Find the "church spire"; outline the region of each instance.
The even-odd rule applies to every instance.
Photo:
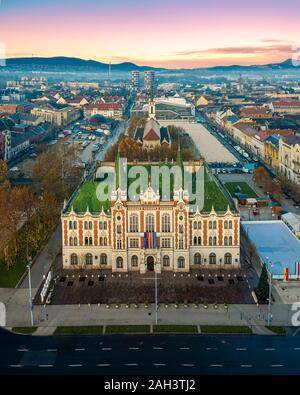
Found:
[[[151,93],[149,101],[148,116],[149,119],[155,119],[155,102],[153,96],[153,94]]]

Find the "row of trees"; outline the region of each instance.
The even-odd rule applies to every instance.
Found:
[[[29,256],[34,256],[54,230],[58,223],[63,200],[69,197],[80,181],[83,173],[78,156],[78,151],[72,146],[67,147],[63,144],[59,144],[55,147],[48,149],[37,157],[33,170],[33,187],[14,187],[9,183],[7,166],[4,161],[0,161],[0,261],[8,267],[26,262]]]

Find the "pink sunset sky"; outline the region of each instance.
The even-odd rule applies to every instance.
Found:
[[[138,64],[177,68],[184,67],[200,67],[235,64],[257,64],[272,63],[292,57],[292,45],[300,43],[300,31],[299,26],[300,0],[253,0],[249,1],[225,0],[179,0],[83,0],[1,0],[0,5],[0,42],[6,47],[6,57],[49,56],[70,56],[115,63],[130,61]]]

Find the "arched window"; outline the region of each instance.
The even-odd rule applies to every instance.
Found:
[[[73,229],[73,222],[71,221],[69,221],[69,229]]]
[[[231,247],[232,245],[232,236],[229,236],[229,243],[228,243]]]
[[[77,223],[75,220],[73,223],[73,229],[75,229],[76,231],[77,227]]]
[[[71,265],[77,265],[78,263],[78,258],[77,254],[73,253],[72,253],[70,257],[70,261]]]
[[[200,231],[201,227],[201,221],[199,221],[198,224],[198,228]]]
[[[99,242],[100,246],[103,246],[103,239],[104,238],[100,237]]]
[[[194,264],[201,264],[201,255],[200,253],[196,253],[194,256]]]
[[[154,230],[154,215],[152,214],[147,214],[146,217],[146,232],[153,232]]]
[[[178,259],[178,268],[184,268],[185,266],[185,261],[184,257],[180,256]]]
[[[106,230],[107,228],[107,223],[105,220],[103,223],[103,229]]]
[[[194,245],[197,245],[197,237],[195,236],[193,240],[194,240]]]
[[[215,221],[213,221],[213,229],[217,229],[217,222]]]
[[[162,232],[170,232],[171,230],[170,219],[170,215],[168,214],[163,214],[162,219]]]
[[[163,266],[165,267],[169,267],[170,265],[170,257],[168,255],[164,255],[163,258]]]
[[[93,264],[93,258],[92,254],[88,253],[85,255],[85,261],[86,265],[90,265]]]
[[[88,237],[85,237],[85,245],[87,246],[89,242],[89,241]]]
[[[69,240],[69,245],[72,246],[74,245],[73,241],[73,237],[70,237]]]
[[[227,229],[228,227],[228,223],[226,220],[224,223],[224,229]]]
[[[130,217],[130,232],[138,232],[138,215],[136,214],[131,214]]]
[[[212,237],[210,235],[209,240],[209,244],[211,247],[212,243]]]
[[[224,257],[224,263],[227,264],[231,264],[232,262],[232,255],[230,253],[226,253]]]
[[[203,244],[201,242],[201,237],[199,235],[198,240],[198,245],[199,245]]]
[[[231,229],[232,229],[232,221],[230,220],[228,224],[228,228]]]
[[[104,237],[103,240],[103,245],[106,246],[107,246],[107,237]]]
[[[209,229],[212,229],[212,221],[209,221]]]
[[[215,253],[211,253],[209,256],[209,264],[216,264],[216,255]]]
[[[102,230],[103,228],[103,222],[100,221],[99,224],[99,229]]]
[[[182,234],[184,233],[184,226],[181,224],[179,224],[179,233]]]
[[[119,268],[123,268],[123,258],[121,257],[117,257],[116,262],[116,267]]]
[[[118,224],[117,225],[117,233],[120,234],[122,233],[122,225]]]
[[[84,221],[84,229],[87,230],[88,228],[88,221]]]
[[[91,231],[92,227],[92,221],[89,221],[89,228]]]
[[[224,245],[227,246],[228,244],[228,238],[226,235],[224,238]]]
[[[217,238],[215,235],[213,238],[213,245],[216,246],[217,244]]]
[[[104,253],[103,252],[100,256],[100,264],[107,264],[107,255]]]
[[[74,246],[77,246],[78,245],[78,241],[77,237],[74,237]]]
[[[89,245],[92,245],[93,244],[92,239],[92,237],[89,237]]]
[[[193,227],[194,225],[194,230],[198,229],[197,228],[197,221],[194,221]]]
[[[137,267],[138,265],[138,259],[137,255],[133,255],[131,259],[131,266],[133,267]]]

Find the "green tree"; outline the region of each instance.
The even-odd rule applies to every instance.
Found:
[[[269,291],[269,282],[267,269],[265,263],[262,268],[262,269],[258,285],[255,291],[257,297],[259,301],[264,301],[268,299]]]

